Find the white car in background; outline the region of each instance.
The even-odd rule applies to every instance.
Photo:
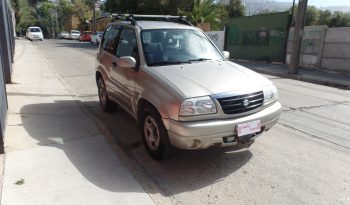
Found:
[[[61,31],[58,36],[59,39],[69,39],[69,33],[66,31]]]
[[[43,41],[44,38],[43,35],[42,31],[40,27],[30,27],[27,29],[26,36],[27,38],[32,41],[33,40],[39,40]]]
[[[103,32],[97,31],[99,32],[95,32],[91,39],[91,44],[99,44],[101,41],[103,34]]]
[[[75,40],[79,40],[80,36],[80,31],[76,30],[71,30],[69,34],[69,39]]]

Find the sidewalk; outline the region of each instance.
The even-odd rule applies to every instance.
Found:
[[[154,204],[152,200],[130,173],[118,157],[112,151],[94,122],[84,114],[77,103],[58,79],[47,63],[40,51],[28,41],[22,40],[16,42],[16,52],[13,76],[13,84],[7,86],[9,108],[5,138],[5,161],[4,178],[1,205],[31,205],[48,204],[52,205],[81,204],[85,205],[106,204]]]
[[[319,70],[313,70],[299,69],[299,74],[293,75],[288,74],[288,65],[268,64],[256,62],[234,61],[237,63],[260,73],[277,76],[285,78],[289,78],[304,81],[318,84],[331,86],[346,89],[350,89],[350,75],[341,74],[337,73],[330,73]]]

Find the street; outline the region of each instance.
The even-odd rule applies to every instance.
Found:
[[[52,69],[56,71],[72,94],[96,117],[103,121],[114,138],[132,161],[142,168],[144,176],[158,186],[163,197],[167,197],[175,204],[350,204],[350,91],[272,76],[266,76],[275,83],[279,91],[279,98],[283,108],[283,113],[278,123],[274,128],[257,139],[255,143],[248,149],[239,150],[215,148],[198,151],[177,150],[172,158],[159,162],[152,160],[146,152],[143,146],[136,122],[125,112],[119,108],[112,114],[105,113],[100,109],[97,94],[97,89],[95,81],[95,56],[98,46],[76,41],[60,40],[44,40],[44,42],[30,42],[38,47]],[[26,52],[17,50],[16,52]]]

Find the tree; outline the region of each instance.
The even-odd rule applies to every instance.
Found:
[[[319,12],[319,18],[317,24],[320,25],[329,25],[330,22],[332,17],[332,12],[328,10],[322,11],[321,9]]]
[[[22,31],[26,32],[24,31],[30,26],[36,25],[37,23],[37,21],[35,13],[35,9],[32,7],[30,5],[28,1],[29,0],[18,0],[17,2],[18,8],[18,12],[16,16],[18,16],[17,24],[16,27],[16,31],[20,32]]]
[[[124,13],[147,14],[157,14],[172,15],[176,15],[179,7],[182,10],[188,10],[193,0],[106,0],[104,6],[104,11],[111,13]]]
[[[334,13],[328,25],[330,27],[349,27],[350,25],[350,14],[345,14],[342,12],[334,12]]]
[[[88,29],[88,25],[87,21],[91,20],[93,16],[93,13],[91,5],[90,5],[84,0],[75,0],[73,6],[73,14],[77,16],[79,19],[81,23],[80,27],[85,30],[87,27]]]
[[[259,14],[267,14],[274,13],[278,12],[278,11],[266,9],[259,11],[258,15]]]
[[[314,6],[308,6],[306,14],[305,25],[305,26],[316,25],[319,19],[319,13],[318,9]]]
[[[196,25],[202,23],[210,23],[213,29],[217,29],[220,25],[220,24],[222,17],[222,13],[220,13],[220,8],[216,3],[215,5],[214,0],[194,0],[191,9],[188,11],[184,11],[180,9],[178,13],[181,15],[183,15],[187,16],[192,23]]]
[[[229,4],[226,7],[228,15],[231,18],[237,18],[241,17],[245,15],[245,8],[241,1],[242,0],[230,0]]]
[[[52,11],[56,11],[56,6],[50,2],[45,2],[38,5],[37,6],[36,11],[36,15],[38,20],[38,24],[42,29],[44,34],[47,35],[50,33],[55,33],[57,32],[56,29],[58,25],[56,25],[56,19],[54,15],[57,15]]]
[[[60,30],[63,29],[64,23],[69,17],[73,15],[73,5],[67,0],[60,0],[57,6],[58,20],[58,26]]]

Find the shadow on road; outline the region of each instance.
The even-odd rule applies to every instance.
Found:
[[[179,193],[196,190],[211,185],[216,182],[221,180],[243,167],[252,157],[252,153],[247,149],[243,149],[228,147],[224,148],[218,147],[205,150],[182,150],[176,149],[171,158],[160,162],[155,161],[149,157],[142,143],[142,138],[138,128],[137,123],[131,116],[122,109],[116,108],[113,113],[109,114],[102,112],[98,101],[83,102],[84,106],[90,110],[93,114],[102,120],[112,134],[115,139],[129,155],[133,157],[144,170],[146,174],[162,187],[166,196],[170,196]]]
[[[244,149],[237,152],[231,148],[216,148],[198,151],[194,151],[176,150],[172,158],[159,162],[152,160],[145,151],[137,126],[136,121],[124,111],[118,108],[113,114],[107,114],[102,112],[97,101],[81,102],[91,112],[103,121],[117,141],[127,153],[135,159],[144,170],[145,174],[160,185],[166,196],[170,196],[179,193],[196,190],[210,185],[227,177],[234,172],[240,169],[251,159],[252,155],[251,151]],[[94,124],[86,115],[81,112],[75,101],[57,101],[53,103],[33,104],[24,106],[21,110],[22,121],[25,128],[32,137],[39,141],[38,144],[45,146],[54,147],[63,151],[72,163],[87,180],[99,187],[111,191],[122,192],[126,192],[136,191],[131,188],[125,187],[122,189],[118,186],[112,183],[118,175],[111,165],[116,164],[112,156],[112,159],[104,156],[106,148],[99,143],[89,142],[90,138],[98,138],[104,141],[103,136],[98,136],[99,132]],[[37,113],[34,115],[30,113]]]
[[[71,41],[63,40],[55,40],[54,43],[57,44],[53,47],[68,47],[72,48],[85,49],[92,50],[97,52],[98,46],[99,45],[93,44],[92,44],[89,42],[80,42],[76,40],[69,40]]]
[[[80,172],[83,179],[88,181],[99,188],[113,192],[143,192],[143,190],[133,182],[130,182],[131,176],[127,175],[127,171],[108,145],[92,120],[88,118],[80,109],[76,101],[71,100],[57,101],[53,103],[27,104],[22,107],[20,111],[21,121],[22,125],[30,136],[36,140],[39,146],[46,147],[56,148],[63,151],[67,159],[69,159],[70,163],[63,162],[67,173],[72,173],[74,169]],[[51,168],[62,164],[62,160],[64,161],[65,157],[54,158],[61,155],[54,152],[55,157],[44,163],[49,163]],[[60,175],[66,175],[61,171],[52,171]],[[63,181],[68,179],[72,176],[62,177]],[[61,161],[56,165],[56,160]],[[67,185],[72,182],[66,181]]]

